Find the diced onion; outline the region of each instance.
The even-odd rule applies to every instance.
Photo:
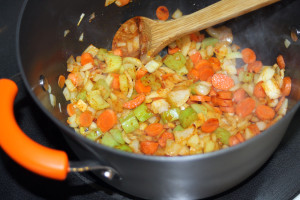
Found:
[[[53,106],[51,107],[55,107],[56,103],[56,98],[53,94],[49,94],[50,100],[50,104]]]
[[[172,14],[172,18],[175,19],[182,17],[183,13],[178,9],[176,9],[176,11]]]

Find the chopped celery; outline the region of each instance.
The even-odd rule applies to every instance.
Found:
[[[110,89],[107,83],[104,79],[99,79],[94,85],[93,89],[95,90],[99,90],[101,94],[101,96],[105,99],[107,99],[110,95],[111,90]]]
[[[185,109],[186,110],[181,111],[179,118],[179,120],[183,128],[185,128],[189,127],[192,123],[198,119],[198,116],[196,112],[192,107],[189,107]]]
[[[198,104],[191,104],[191,106],[197,113],[201,113],[205,115],[207,115],[207,109],[204,105]]]
[[[170,54],[165,57],[164,61],[163,61],[165,65],[171,69],[175,70],[175,71],[179,70],[183,67],[185,66],[186,60],[185,56],[181,53],[180,52],[176,52],[175,54],[170,55]]]
[[[129,133],[134,131],[139,128],[139,124],[137,119],[136,118],[134,114],[134,112],[130,112],[128,115],[120,119],[121,125],[125,132],[125,133]]]
[[[172,122],[179,119],[180,113],[180,109],[178,108],[175,108],[171,109],[162,113],[161,116],[161,118],[164,124],[165,123]]]
[[[219,42],[219,40],[215,38],[209,37],[207,38],[206,38],[202,41],[201,46],[201,48],[205,49],[209,46],[215,46],[215,44]]]
[[[107,67],[105,68],[105,72],[108,73],[118,73],[122,65],[122,58],[120,56],[108,53],[104,55],[105,63],[106,61]]]
[[[129,87],[128,84],[127,78],[125,74],[121,74],[119,77],[120,89],[122,92],[128,92]]]
[[[161,84],[157,81],[155,75],[153,74],[147,74],[141,78],[141,82],[142,82],[144,86],[150,86],[152,90],[157,90],[161,88]]]
[[[243,82],[249,82],[249,83],[253,82],[254,74],[249,72],[243,72]]]
[[[115,148],[120,150],[123,151],[129,152],[133,152],[131,148],[127,145],[125,144],[121,144],[123,145],[116,146]]]
[[[80,127],[79,131],[81,135],[84,135],[86,131],[86,128],[84,127]]]
[[[152,73],[158,69],[158,68],[163,64],[154,60],[152,60],[148,62],[145,66],[145,67],[149,73]]]
[[[100,61],[104,61],[104,55],[107,54],[108,51],[105,49],[101,48],[98,50],[98,54],[97,52],[96,56]]]
[[[91,131],[87,134],[86,133],[86,138],[91,139],[89,140],[95,141],[100,135],[101,134],[97,131],[93,131],[95,130]]]
[[[123,139],[121,130],[117,129],[111,129],[110,132],[113,137],[117,142],[121,144],[125,144],[124,139]]]
[[[181,125],[177,125],[173,130],[174,131],[180,131],[184,130],[184,129]]]
[[[113,136],[108,132],[104,133],[104,134],[101,140],[101,142],[102,144],[110,147],[114,147],[120,144],[113,138]]]
[[[195,95],[195,94],[200,95],[208,95],[211,89],[211,84],[207,82],[203,81],[199,81],[201,82],[197,82],[193,84],[190,86],[191,90],[191,93]]]
[[[231,135],[230,132],[223,128],[219,127],[220,128],[217,128],[214,132],[219,140],[224,144],[228,145],[229,143],[229,139]]]
[[[101,110],[110,106],[101,96],[101,94],[99,90],[92,90],[94,91],[87,92],[87,100],[90,106],[96,110]]]
[[[78,92],[77,99],[79,100],[80,99],[84,101],[86,100],[86,94],[87,92],[85,90],[83,91],[79,93]]]
[[[142,104],[140,105],[133,110],[134,114],[139,121],[142,122],[146,121],[147,120],[153,116],[153,114],[148,108],[145,104]]]
[[[182,75],[188,74],[188,70],[187,70],[186,66],[184,66],[175,72],[177,72],[177,74]]]

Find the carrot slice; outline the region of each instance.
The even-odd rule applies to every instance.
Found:
[[[139,94],[142,93],[147,93],[151,92],[151,87],[149,86],[144,86],[140,79],[138,81],[137,79],[135,85],[135,89]]]
[[[214,74],[212,77],[212,84],[216,89],[223,90],[227,91],[228,90],[234,86],[234,82],[232,78],[230,76],[223,74]]]
[[[174,54],[180,50],[180,48],[176,47],[174,48],[168,48],[168,54]]]
[[[249,97],[247,98],[246,98],[239,102],[236,106],[236,114],[241,117],[245,117],[252,113],[253,109],[254,111],[255,105],[255,100]]]
[[[162,133],[164,129],[162,124],[158,123],[153,123],[146,127],[145,132],[147,135],[152,136],[156,136]]]
[[[275,111],[270,107],[266,105],[259,105],[256,109],[255,114],[256,112],[257,117],[262,120],[269,120],[273,119],[275,115]]]
[[[217,103],[216,101],[217,105],[225,107],[229,107],[233,106],[233,101],[232,100],[224,99],[217,98]]]
[[[206,120],[202,126],[201,127],[202,132],[207,133],[211,133],[216,130],[219,126],[219,120],[216,118],[211,118],[207,120]]]
[[[167,20],[169,17],[169,11],[167,7],[165,6],[159,6],[156,11],[156,15],[159,20]]]
[[[131,109],[135,108],[141,104],[142,104],[145,99],[145,95],[144,94],[140,94],[132,100],[125,103],[123,105],[124,108]]]
[[[81,76],[80,73],[76,72],[72,73],[74,72],[70,73],[68,76],[68,79],[70,79],[72,83],[76,86],[81,85],[81,84],[83,81]]]
[[[191,101],[195,101],[204,102],[211,101],[211,97],[210,96],[198,95],[191,95],[190,98]]]
[[[285,96],[282,96],[277,104],[275,108],[275,112],[278,112],[282,105],[285,100]]]
[[[61,88],[63,88],[65,83],[65,77],[62,75],[60,75],[58,79],[58,86]]]
[[[83,66],[88,63],[90,63],[94,64],[94,60],[92,55],[89,53],[83,53],[81,56],[81,65]]]
[[[140,79],[148,73],[147,69],[143,67],[141,67],[141,68],[137,70],[136,75],[136,79]]]
[[[79,118],[80,126],[87,127],[89,127],[93,121],[93,116],[91,112],[89,111],[85,111],[82,113],[81,114]]]
[[[116,49],[114,49],[113,52],[114,55],[117,55],[122,57],[123,55],[122,49],[118,48]]]
[[[277,59],[277,63],[280,68],[280,69],[284,69],[285,67],[285,63],[284,59],[282,55],[278,55]]]
[[[195,67],[194,68],[198,70],[201,70],[203,68],[208,68],[206,67],[211,68],[212,68],[212,67],[211,63],[207,60],[205,59],[201,59],[203,60],[199,60],[199,61]]]
[[[219,97],[217,98],[224,99],[228,100],[233,98],[233,95],[231,91],[219,91],[217,96]]]
[[[237,139],[241,142],[244,142],[245,140],[245,139],[241,133],[239,131],[236,135]]]
[[[220,110],[223,112],[228,113],[234,113],[235,111],[235,110],[234,106],[220,106]]]
[[[262,83],[264,82],[261,81],[257,83],[254,88],[253,92],[254,96],[256,96],[258,98],[262,98],[266,97],[266,94],[262,86]]]
[[[100,128],[102,132],[106,132],[110,130],[116,123],[117,125],[117,116],[113,110],[109,109],[107,109],[98,116],[96,124]]]
[[[242,88],[240,88],[236,90],[233,95],[233,101],[238,102],[239,102],[244,99],[246,98],[246,93],[244,89]]]
[[[149,141],[142,141],[144,142],[140,142],[140,144],[141,152],[147,155],[152,155],[157,151],[158,147],[159,144],[157,142]]]
[[[197,65],[202,58],[200,52],[198,51],[197,50],[194,54],[190,55],[190,58],[194,65],[195,67]]]
[[[173,140],[174,140],[174,135],[172,133],[168,132],[163,132],[165,133],[162,133],[158,141],[158,142],[161,147],[165,147],[166,146],[166,142],[168,139]]]
[[[199,79],[202,81],[206,81],[211,77],[214,75],[214,69],[213,71],[212,67],[202,67],[199,71]]]
[[[211,89],[209,93],[209,96],[217,96],[217,92],[216,91],[212,86]]]
[[[261,61],[254,61],[253,63],[249,63],[247,67],[248,71],[252,73],[252,72],[257,73],[260,71],[263,65]]]
[[[118,89],[120,88],[119,78],[119,74],[112,74],[114,73],[110,74],[113,76],[113,80],[111,86],[112,88],[117,90]]]
[[[76,112],[76,108],[75,110],[74,104],[71,103],[67,105],[67,112],[69,116],[71,116],[75,114]]]
[[[211,64],[213,69],[215,72],[221,70],[220,62],[218,58],[214,57],[210,57],[208,60]]]
[[[256,61],[256,56],[255,52],[251,49],[250,48],[247,48],[243,49],[241,53],[242,53],[242,58],[245,63],[252,63]]]
[[[187,75],[188,79],[199,80],[200,79],[199,75],[199,71],[197,69],[193,68],[194,69],[191,69]]]
[[[284,77],[283,79],[282,88],[281,86],[281,91],[283,96],[287,96],[289,95],[291,91],[291,87],[292,83],[291,82],[291,78],[289,77]]]
[[[229,137],[229,146],[233,146],[239,144],[240,142],[236,136],[234,135],[233,135]]]
[[[260,131],[257,125],[256,124],[252,124],[250,125],[246,128],[251,129],[249,130],[253,133],[251,134],[257,135],[261,132]]]

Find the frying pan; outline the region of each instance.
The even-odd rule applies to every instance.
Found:
[[[234,42],[242,47],[249,47],[257,51],[258,59],[267,65],[272,65],[280,52],[285,58],[287,67],[286,74],[292,78],[292,90],[289,101],[289,107],[287,115],[277,123],[259,135],[237,146],[206,154],[181,157],[157,157],[133,154],[116,150],[93,142],[74,132],[66,123],[67,115],[65,111],[66,105],[61,89],[57,85],[57,80],[60,73],[66,75],[66,60],[71,55],[79,55],[90,43],[98,47],[110,48],[113,35],[121,23],[134,16],[146,16],[155,19],[154,12],[159,5],[166,5],[173,13],[178,7],[185,15],[211,4],[217,1],[169,0],[155,0],[149,1],[135,0],[127,6],[120,8],[113,5],[104,8],[104,1],[94,0],[78,1],[60,1],[56,0],[48,1],[31,0],[24,2],[18,25],[17,42],[17,53],[20,70],[27,89],[39,108],[61,129],[63,137],[82,161],[76,163],[68,160],[66,153],[58,150],[52,150],[35,143],[22,133],[14,120],[13,111],[13,101],[18,89],[10,80],[0,80],[1,98],[0,106],[1,112],[1,123],[0,144],[4,151],[17,162],[26,168],[43,176],[60,180],[64,180],[69,172],[76,171],[93,170],[94,174],[107,183],[129,194],[148,199],[190,199],[203,198],[220,193],[240,183],[262,166],[274,151],[280,142],[293,116],[299,107],[300,69],[298,65],[300,58],[297,54],[300,52],[300,42],[293,42],[287,49],[284,44],[285,38],[290,40],[290,31],[293,25],[299,24],[300,13],[298,11],[300,7],[300,1],[290,1],[280,2],[268,7],[227,22],[224,24],[232,28],[234,36]],[[46,91],[49,85],[61,106],[62,113],[58,106],[52,107],[49,100],[49,93]],[[78,27],[76,26],[82,12],[87,15]],[[89,23],[88,16],[95,12],[96,18]],[[78,38],[84,32],[84,41],[79,43]],[[71,32],[64,38],[64,32],[67,28]]]

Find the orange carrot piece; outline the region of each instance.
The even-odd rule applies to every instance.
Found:
[[[112,88],[117,90],[118,89],[120,88],[119,75],[120,74],[116,74],[112,73],[111,75],[113,76],[113,80],[111,86]]]
[[[249,63],[247,67],[248,71],[252,73],[252,72],[257,73],[260,71],[263,65],[261,61],[254,61],[253,63]]]
[[[202,81],[208,81],[208,79],[214,75],[214,69],[213,71],[212,67],[202,67],[199,71],[199,79]]]
[[[244,99],[246,98],[246,93],[244,89],[242,88],[240,88],[236,90],[233,95],[233,101],[238,102],[239,102]]]
[[[241,133],[239,131],[236,135],[237,139],[241,142],[244,142],[245,140],[245,139]]]
[[[261,105],[257,106],[257,107],[255,112],[258,118],[262,120],[272,120],[275,116],[275,111],[270,107],[266,105]]]
[[[199,76],[199,71],[197,69],[193,68],[194,69],[191,69],[187,75],[188,79],[199,80],[200,79]]]
[[[141,152],[147,155],[152,155],[157,151],[158,147],[159,144],[157,142],[149,141],[142,141],[144,142],[140,142],[140,144]]]
[[[94,64],[94,60],[92,55],[89,53],[83,53],[81,56],[81,65],[83,66],[88,63],[90,63]]]
[[[100,128],[102,132],[106,132],[110,130],[116,123],[117,125],[117,117],[116,113],[112,110],[111,109],[107,109],[98,116],[96,124]]]
[[[76,86],[81,85],[81,84],[83,81],[81,76],[80,73],[76,72],[72,73],[74,72],[70,73],[68,76],[68,79],[70,79],[72,83]]]
[[[205,59],[201,59],[194,68],[198,70],[202,70],[200,69],[205,68],[207,67],[210,68],[212,68],[212,67],[211,63],[207,60]]]
[[[159,20],[167,20],[169,17],[169,11],[167,7],[165,6],[159,6],[156,11],[156,15]]]
[[[65,83],[65,76],[61,75],[60,75],[58,79],[58,86],[61,88],[63,88]]]
[[[167,132],[162,133],[159,139],[158,138],[158,142],[161,147],[165,147],[166,146],[166,142],[168,139],[173,140],[174,140],[174,135],[172,133],[165,131]]]
[[[262,86],[262,83],[264,82],[261,81],[257,83],[254,88],[253,92],[254,96],[256,96],[258,98],[262,98],[266,97],[266,94]]]
[[[76,112],[76,108],[75,110],[74,104],[71,103],[67,105],[67,112],[69,116],[71,116],[75,114]]]
[[[244,62],[248,64],[248,63],[252,63],[256,61],[256,55],[255,53],[252,49],[248,48],[244,48],[246,49],[243,49],[241,53],[242,53],[242,58]]]
[[[217,96],[217,92],[216,91],[212,86],[211,89],[209,93],[209,96]]]
[[[191,41],[198,42],[200,42],[204,39],[205,35],[203,34],[198,34],[198,35],[194,33],[190,34],[190,37]]]
[[[190,55],[190,58],[194,65],[195,67],[202,58],[201,55],[199,51],[196,51],[194,54]]]
[[[284,69],[285,67],[285,63],[284,59],[282,55],[278,55],[277,59],[277,63],[280,68],[280,69]]]
[[[228,99],[223,99],[218,98],[216,99],[217,101],[216,100],[217,105],[224,107],[229,107],[233,106],[233,101]]]
[[[221,70],[220,62],[218,58],[214,57],[210,57],[208,60],[211,64],[214,71],[216,72],[220,70]]]
[[[172,73],[168,73],[163,75],[162,74],[162,79],[165,80],[169,77],[175,75]]]
[[[137,79],[135,85],[135,89],[139,94],[143,93],[147,93],[151,92],[151,87],[149,86],[144,86],[140,79],[138,81]]]
[[[275,108],[275,112],[278,112],[282,105],[285,100],[285,96],[282,96],[277,104]]]
[[[249,97],[247,98],[246,98],[239,102],[236,106],[236,114],[241,117],[245,117],[252,113],[252,112],[254,109],[256,105],[255,100],[250,97]]]
[[[191,101],[193,101],[206,102],[211,101],[211,97],[210,96],[198,95],[191,95],[190,98]]]
[[[148,73],[147,69],[143,67],[141,67],[141,68],[137,70],[136,75],[136,79],[140,79]]]
[[[207,120],[206,120],[202,126],[201,127],[202,132],[207,133],[211,133],[216,130],[219,126],[219,120],[216,118],[211,118]]]
[[[235,107],[233,106],[220,106],[220,110],[223,112],[228,113],[234,113],[235,111]]]
[[[291,82],[291,78],[289,77],[285,77],[284,76],[282,85],[281,90],[281,92],[283,96],[288,96],[290,94],[291,90],[292,83]]]
[[[224,99],[228,100],[233,98],[233,95],[231,91],[219,91],[217,96],[219,97],[217,98]]]
[[[176,47],[174,48],[168,48],[168,54],[174,54],[180,50],[180,48]]]
[[[214,107],[215,112],[221,115],[222,115],[222,110],[218,107]]]
[[[155,123],[148,125],[145,130],[145,133],[150,136],[156,136],[162,133],[164,129],[162,124],[160,123]]]
[[[216,89],[223,90],[227,91],[228,90],[234,86],[234,82],[232,78],[230,76],[223,74],[214,74],[212,77],[212,84]]]
[[[123,107],[128,109],[132,109],[135,108],[144,102],[145,98],[145,95],[143,94],[139,94],[138,96],[131,100],[123,104]]]
[[[233,135],[229,137],[229,146],[233,146],[239,144],[240,142],[236,136],[234,135]]]
[[[81,114],[79,118],[80,126],[87,127],[89,127],[93,121],[93,116],[91,112],[89,111],[85,111],[82,113]]]
[[[257,135],[261,132],[260,131],[257,125],[255,124],[250,124],[247,128],[253,133],[251,134]]]
[[[114,55],[121,56],[122,58],[123,54],[122,49],[118,48],[116,49],[114,49],[113,52]]]

